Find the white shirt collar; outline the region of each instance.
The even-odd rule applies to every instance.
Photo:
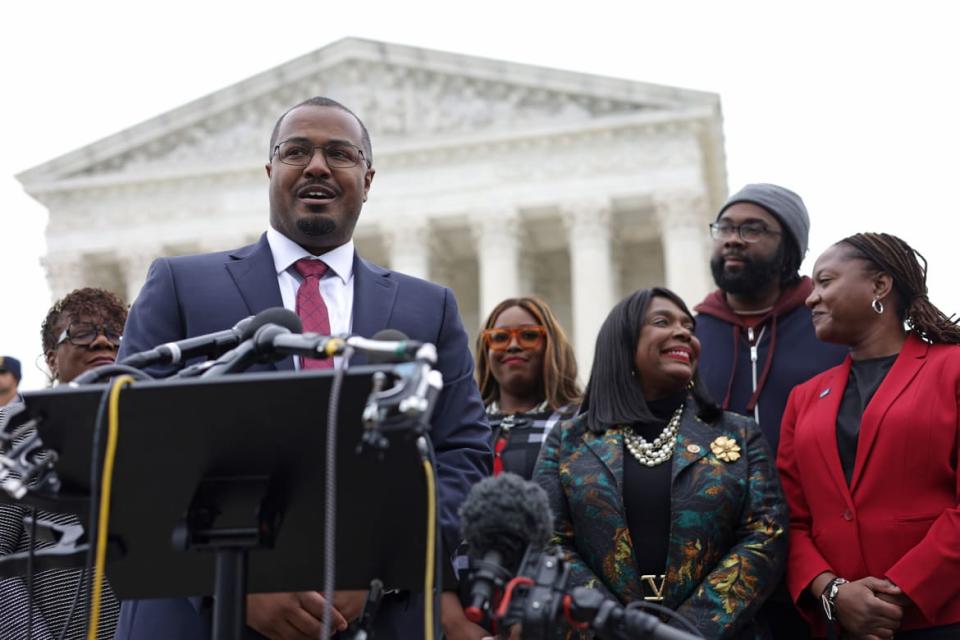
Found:
[[[330,270],[346,284],[351,280],[353,273],[353,267],[355,247],[352,239],[340,246],[319,256],[315,256],[305,249],[272,227],[268,227],[266,234],[267,240],[272,253],[277,275],[287,271],[296,261],[305,257],[319,257],[327,264]]]

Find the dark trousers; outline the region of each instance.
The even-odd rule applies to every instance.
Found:
[[[761,608],[758,617],[765,621],[771,632],[771,639],[776,640],[809,640],[813,637],[809,626],[794,605],[784,582],[781,582],[771,596]]]
[[[921,629],[911,630],[902,632],[898,631],[893,637],[897,640],[955,640],[960,639],[960,623]]]

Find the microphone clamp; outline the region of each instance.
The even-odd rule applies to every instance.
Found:
[[[385,433],[405,431],[421,435],[429,430],[431,417],[443,385],[443,375],[431,366],[436,360],[436,348],[430,343],[418,343],[416,347],[416,360],[395,365],[392,372],[395,379],[393,385],[387,388],[388,374],[377,372],[373,379],[373,387],[362,415],[363,433],[357,448],[358,454],[367,446],[382,452],[390,445]],[[396,352],[402,344],[406,350],[414,341],[399,341],[392,349]],[[349,338],[346,343],[352,347],[353,338]]]

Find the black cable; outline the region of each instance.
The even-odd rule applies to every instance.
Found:
[[[90,497],[89,520],[86,528],[88,548],[86,556],[86,568],[94,567],[96,541],[98,534],[98,523],[100,496],[100,489],[102,462],[102,440],[111,386],[107,385],[102,394],[94,425],[91,456],[90,479]],[[90,592],[84,607],[85,619],[89,621],[93,596],[93,580],[90,580]]]
[[[32,639],[34,604],[34,566],[33,568],[35,551],[37,518],[37,509],[31,506],[29,513],[31,520],[28,537],[27,574],[26,581],[28,604],[27,635],[26,633],[27,640]]]
[[[115,363],[100,366],[85,372],[74,379],[71,384],[84,385],[98,382],[103,378],[107,376],[115,376],[121,374],[127,374],[133,376],[135,380],[152,380],[156,379],[147,372],[125,365]]]
[[[73,599],[71,603],[65,623],[58,640],[65,640],[82,592],[83,590],[83,586],[86,576],[87,568],[85,567],[81,569]]]
[[[677,612],[667,607],[650,602],[640,601],[635,601],[626,605],[625,609],[646,609],[657,612],[679,622],[689,631],[694,635],[698,637],[703,637],[702,633],[698,630],[687,620]]]
[[[335,578],[336,492],[336,468],[337,424],[339,401],[346,371],[349,365],[349,361],[354,351],[349,345],[342,354],[340,366],[335,368],[328,404],[326,454],[325,501],[324,512],[324,578],[323,582],[324,594],[324,617],[321,637],[325,640],[330,639],[333,595]]]

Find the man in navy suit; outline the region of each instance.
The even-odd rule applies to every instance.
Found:
[[[449,289],[376,266],[355,255],[352,234],[374,177],[371,142],[364,124],[345,106],[326,98],[313,98],[291,108],[279,118],[272,133],[266,170],[269,180],[270,228],[256,243],[231,252],[157,259],[151,266],[144,286],[130,312],[119,357],[185,338],[225,329],[248,316],[278,305],[295,310],[300,286],[318,286],[332,333],[348,333],[369,337],[386,327],[437,345],[444,386],[432,419],[431,437],[436,450],[439,482],[441,532],[446,550],[455,550],[459,535],[457,510],[471,486],[490,471],[489,431],[473,375],[473,364],[453,293]],[[124,604],[117,636],[119,640],[201,640],[209,637],[209,614],[199,600],[135,600]],[[284,639],[319,638],[324,600],[319,592],[252,594],[247,599],[247,625],[265,637]],[[378,639],[423,637],[421,596],[387,596],[381,608],[376,629]],[[442,618],[448,637],[480,637],[484,631],[466,621],[453,593],[443,595]],[[366,592],[336,592],[332,628],[341,629],[361,611]],[[322,259],[326,272],[317,280],[299,275],[298,261]],[[281,370],[303,365],[290,357],[274,365]]]

